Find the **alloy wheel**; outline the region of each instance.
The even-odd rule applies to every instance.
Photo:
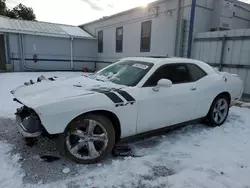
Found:
[[[108,144],[108,135],[106,130],[104,126],[100,123],[94,120],[90,119],[84,119],[86,120],[77,122],[77,126],[73,130],[69,130],[66,137],[66,146],[69,152],[77,158],[80,159],[85,160],[98,158],[106,148]]]
[[[224,121],[227,116],[228,110],[228,101],[227,103],[226,99],[222,98],[218,100],[214,106],[213,113],[213,119],[215,123],[220,124]]]

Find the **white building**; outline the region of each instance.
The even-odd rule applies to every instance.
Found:
[[[49,23],[18,20],[11,19],[0,16],[0,70],[28,71],[41,70],[82,70],[85,66],[90,70],[94,70],[99,69],[123,57],[132,56],[169,56],[198,57],[194,52],[195,41],[193,37],[200,33],[218,30],[222,30],[243,29],[250,28],[250,5],[236,0],[159,0],[149,4],[147,7],[139,7],[129,10],[82,25],[80,27]],[[200,59],[208,63],[206,52],[205,55],[199,55]],[[220,49],[221,44],[219,43],[216,49]],[[216,61],[212,64],[217,64],[221,62]]]
[[[84,66],[89,68],[89,70],[94,70],[97,51],[97,40],[87,32],[76,26],[48,23],[44,22],[30,21],[12,19],[0,16],[0,72],[8,70],[19,71],[67,70],[82,70]]]
[[[98,38],[98,48],[97,60],[108,62],[112,62],[122,57],[131,56],[176,56],[191,57],[192,49],[193,36],[197,33],[209,31],[249,28],[250,24],[250,5],[236,0],[158,0],[148,5],[147,8],[139,7],[126,11],[88,23],[79,26],[85,30]],[[106,64],[98,64],[97,68],[100,68]]]

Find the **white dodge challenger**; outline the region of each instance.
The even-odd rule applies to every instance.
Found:
[[[243,84],[241,80],[237,75],[217,71],[207,64],[197,60],[178,58],[145,58],[138,57],[134,58],[125,58],[91,75],[63,79],[39,77],[36,82],[31,81],[10,92],[14,95],[14,100],[24,105],[23,107],[17,110],[16,115],[18,123],[18,128],[24,137],[37,137],[44,133],[52,135],[59,135],[61,145],[65,155],[75,162],[85,164],[100,162],[110,153],[117,142],[124,138],[164,128],[169,128],[178,125],[196,120],[205,119],[211,126],[219,126],[224,123],[228,115],[229,109],[236,101],[240,99],[243,91]]]

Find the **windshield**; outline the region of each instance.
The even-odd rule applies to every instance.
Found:
[[[152,68],[153,64],[151,63],[139,61],[126,60],[122,60],[94,74],[92,78],[97,80],[104,81],[109,81],[117,84],[129,86],[134,86],[138,84],[142,78],[146,75],[148,71]]]

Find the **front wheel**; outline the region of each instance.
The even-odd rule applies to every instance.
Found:
[[[76,162],[82,164],[90,164],[97,163],[104,159],[112,150],[114,146],[115,142],[115,132],[112,124],[110,120],[104,116],[88,114],[88,115],[77,118],[71,122],[60,140],[63,144],[64,152],[63,152],[67,157]]]
[[[209,122],[210,125],[216,127],[214,126],[219,126],[223,124],[226,120],[228,115],[229,109],[229,101],[227,97],[222,95],[223,96],[218,96],[214,101],[207,116],[207,118]]]

